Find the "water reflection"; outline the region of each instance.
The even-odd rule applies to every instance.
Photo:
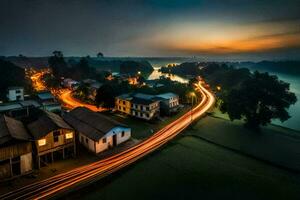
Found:
[[[188,83],[189,81],[188,79],[181,77],[177,75],[162,73],[158,70],[161,68],[154,68],[154,71],[149,75],[148,80],[153,80],[158,79],[162,76],[169,78],[173,81],[177,81],[183,83]]]

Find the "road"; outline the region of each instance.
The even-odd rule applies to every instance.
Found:
[[[132,163],[157,149],[179,134],[182,131],[191,124],[192,120],[191,119],[195,120],[201,116],[214,105],[215,99],[211,92],[206,89],[199,83],[195,85],[197,91],[201,93],[202,99],[200,103],[196,105],[193,109],[166,126],[147,139],[133,147],[113,156],[72,170],[55,176],[50,178],[24,187],[1,196],[0,199],[41,199],[50,198],[62,193],[67,190],[75,188],[81,184],[85,184],[97,180],[114,172]]]
[[[99,108],[94,105],[88,104],[81,102],[77,99],[72,96],[72,91],[68,89],[61,89],[58,95],[57,95],[60,100],[65,104],[67,108],[72,109],[78,107],[86,107],[95,112],[100,112],[106,110],[105,108],[99,107]]]
[[[69,89],[59,89],[55,90],[53,89],[52,88],[51,93],[63,102],[66,108],[71,109],[73,109],[77,107],[86,107],[95,112],[100,112],[105,110],[107,110],[99,106],[99,108],[94,105],[84,103],[75,98],[73,98],[72,93],[73,92]],[[37,91],[40,91],[47,90],[47,88],[42,80],[42,78],[45,74],[50,73],[52,73],[48,70],[43,70],[39,72],[37,72],[30,77],[32,81],[33,88]]]

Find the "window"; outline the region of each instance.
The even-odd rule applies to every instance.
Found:
[[[21,90],[16,90],[16,94],[17,94],[21,93]]]
[[[38,139],[38,144],[39,146],[43,146],[46,145],[46,139],[40,139],[39,141]]]
[[[59,141],[60,131],[55,131],[53,132],[54,142],[58,142]]]
[[[88,144],[88,138],[86,138],[85,142],[86,140],[86,144]]]
[[[121,106],[119,106],[119,110],[121,110]]]
[[[103,138],[102,141],[102,143],[106,143],[106,138]]]
[[[148,114],[146,114],[146,115],[148,119],[150,115]]]
[[[121,136],[122,137],[124,137],[125,136],[125,132],[123,130]]]
[[[66,133],[65,138],[68,139],[72,139],[73,137],[73,132],[68,132],[70,133]]]
[[[125,105],[125,103],[127,102],[123,101],[123,105]]]

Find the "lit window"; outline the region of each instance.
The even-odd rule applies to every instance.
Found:
[[[38,144],[39,146],[43,146],[46,145],[46,139],[40,139],[39,141],[38,139]]]
[[[68,139],[72,139],[73,137],[73,132],[68,132],[70,133],[66,133],[65,138]]]

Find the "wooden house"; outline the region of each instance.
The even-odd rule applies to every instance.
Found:
[[[22,175],[26,174],[32,171],[32,148],[31,141],[32,139],[26,130],[22,122],[6,116],[4,115],[0,115],[0,181],[5,180]]]
[[[52,162],[56,159],[64,159],[70,156],[75,156],[76,152],[74,131],[59,115],[52,113],[48,111],[44,111],[44,114],[35,121],[28,124],[28,128],[34,139],[35,140],[34,145],[37,167],[40,168],[41,164],[45,163]]]

